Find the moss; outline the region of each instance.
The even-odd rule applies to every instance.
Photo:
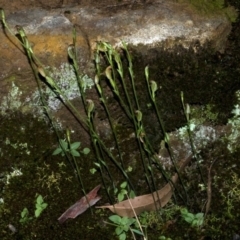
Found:
[[[75,173],[68,162],[64,163],[61,157],[50,155],[56,147],[56,141],[45,122],[31,116],[16,112],[2,118],[0,132],[2,142],[0,168],[4,175],[12,171],[12,167],[21,168],[23,175],[10,179],[10,184],[6,185],[1,183],[1,193],[5,201],[0,207],[1,218],[0,223],[0,238],[4,240],[15,239],[114,239],[113,228],[104,224],[110,212],[93,209],[93,214],[89,211],[62,226],[58,224],[57,219],[69,206],[77,201],[82,195]],[[179,46],[172,52],[167,52],[162,49],[158,51],[150,50],[157,57],[150,63],[147,57],[134,55],[134,63],[137,81],[136,85],[145,123],[152,142],[158,147],[162,137],[161,130],[148,97],[143,71],[146,64],[150,66],[151,79],[156,80],[159,87],[157,94],[157,99],[161,114],[168,132],[186,124],[180,101],[180,91],[184,92],[186,102],[200,111],[193,112],[201,123],[206,120],[215,124],[223,124],[227,123],[236,99],[234,95],[235,91],[240,88],[239,81],[233,81],[239,77],[239,51],[223,56],[207,48],[199,48],[199,53],[195,54],[193,48],[188,51]],[[239,198],[239,150],[237,146],[231,154],[227,149],[228,139],[207,143],[202,151],[202,158],[201,165],[205,182],[208,181],[208,170],[211,163],[214,159],[218,160],[212,171],[213,187],[212,204],[204,226],[200,229],[192,228],[180,218],[179,207],[186,204],[177,194],[173,202],[160,212],[150,213],[143,217],[148,225],[149,239],[156,239],[162,235],[177,239],[199,239],[204,237],[214,239],[231,239],[234,233],[238,233],[240,215],[238,206]],[[131,125],[122,115],[122,109],[118,110],[118,105],[112,104],[110,110],[113,111],[118,135],[122,141],[126,167],[131,164],[134,168],[131,177],[139,193],[146,192],[146,186],[145,179],[138,156],[135,139],[130,137],[133,131]],[[191,168],[186,168],[184,179],[189,197],[187,205],[189,211],[196,213],[201,211],[207,197],[206,192],[199,188],[201,181],[196,163],[192,161]],[[26,206],[33,215],[36,194],[42,194],[48,206],[41,216],[25,225],[19,223],[21,210]],[[96,160],[90,156],[86,158],[79,158],[78,161],[87,191],[98,184],[100,177],[98,172],[91,176],[88,171]],[[121,178],[113,163],[108,165],[115,183],[121,182]],[[11,223],[19,230],[14,236],[6,226]],[[104,170],[104,179],[110,185],[108,172]],[[112,147],[110,134],[106,134],[107,143]],[[102,203],[109,201],[102,191],[103,198]],[[110,92],[109,103],[113,102],[114,98]],[[183,188],[178,185],[176,189],[183,193]],[[112,153],[116,155],[116,149],[111,148]],[[158,174],[154,174],[155,179],[159,180]],[[158,221],[158,217],[163,218],[164,222]],[[202,137],[207,137],[203,133]],[[235,108],[236,113],[239,109]]]
[[[226,0],[183,0],[178,0],[181,2],[187,2],[191,4],[196,10],[202,14],[209,15],[223,13],[231,22],[235,22],[237,20],[238,14],[235,8],[231,6],[229,6],[226,2]]]
[[[166,51],[160,48],[156,50],[150,49],[145,53],[137,54],[134,46],[128,46],[133,57],[133,61],[136,83],[137,94],[143,116],[143,122],[146,127],[145,129],[152,144],[157,149],[162,138],[162,131],[155,113],[148,95],[146,83],[143,69],[148,65],[149,67],[150,79],[156,81],[158,88],[156,93],[157,105],[165,126],[166,131],[170,132],[182,126],[186,125],[186,120],[182,110],[182,106],[180,98],[181,90],[184,94],[186,103],[203,109],[198,114],[204,114],[204,116],[197,117],[199,120],[205,118],[210,122],[217,125],[225,124],[231,115],[232,108],[236,99],[234,95],[236,90],[240,87],[240,84],[233,80],[238,78],[239,74],[237,65],[238,55],[230,55],[234,57],[229,59],[228,54],[222,56],[215,52],[208,44],[202,47],[199,46],[197,42],[189,49],[185,49],[180,46],[176,46],[173,50]],[[198,47],[198,51],[196,54],[193,48]]]
[[[94,214],[96,210],[88,211],[84,215],[73,220],[69,220],[64,226],[59,225],[57,219],[63,212],[83,196],[80,185],[70,164],[60,156],[52,156],[53,149],[57,147],[55,138],[45,122],[31,116],[20,113],[13,113],[9,116],[1,119],[0,137],[3,143],[7,137],[10,143],[1,145],[1,159],[0,163],[1,175],[5,176],[13,171],[12,166],[16,169],[21,169],[21,175],[8,179],[9,185],[4,181],[0,181],[1,185],[1,190],[0,195],[3,199],[5,203],[0,204],[0,212],[1,216],[0,223],[0,238],[4,240],[13,239],[80,239],[113,239],[113,230],[101,226],[101,219],[107,219],[105,214],[100,217]],[[48,205],[39,218],[34,218],[25,224],[19,223],[21,211],[27,206],[30,216],[34,217],[35,200],[37,194],[41,194]],[[93,176],[82,169],[89,169],[89,159],[85,158],[77,159],[80,166],[83,179],[86,184],[86,192],[99,183],[97,173]],[[14,235],[8,228],[8,224],[12,224],[18,230]],[[28,147],[28,151],[22,147],[22,143],[26,143]],[[24,125],[24,132],[18,130]]]

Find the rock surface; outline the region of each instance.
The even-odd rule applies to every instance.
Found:
[[[155,0],[146,2],[138,1],[114,1],[106,0],[100,3],[96,3],[93,1],[82,1],[80,5],[76,0],[58,1],[36,1],[22,0],[23,4],[17,8],[15,3],[3,3],[2,7],[6,9],[6,20],[11,30],[17,35],[16,25],[22,26],[26,33],[36,55],[45,66],[57,67],[61,73],[62,64],[68,63],[67,48],[72,42],[72,32],[73,26],[76,26],[77,34],[77,45],[80,58],[79,63],[81,70],[91,74],[91,69],[93,66],[93,52],[97,41],[106,41],[116,46],[121,45],[121,41],[124,41],[135,48],[138,53],[150,57],[149,50],[161,48],[169,49],[176,44],[181,44],[186,47],[190,46],[193,42],[198,41],[203,44],[207,41],[211,41],[213,46],[216,50],[220,50],[224,48],[224,44],[231,29],[231,24],[225,15],[202,16],[195,10],[185,3],[177,3],[171,0],[166,1],[162,0]],[[24,51],[18,40],[0,28],[0,50],[1,54],[0,63],[0,99],[1,103],[5,96],[15,94],[17,88],[19,92],[16,98],[16,102],[29,100],[29,98],[36,89],[36,82]],[[69,113],[58,111],[58,117],[69,122]],[[91,99],[97,98],[95,91],[92,95]],[[13,90],[13,83],[16,85]]]
[[[135,1],[121,2],[109,5],[92,6],[76,5],[77,3],[73,1],[59,1],[55,1],[55,5],[60,8],[48,10],[41,8],[26,8],[22,10],[14,12],[8,11],[5,5],[7,14],[6,20],[13,31],[16,33],[15,26],[19,25],[23,26],[27,34],[35,52],[46,65],[58,65],[62,62],[67,62],[67,46],[72,43],[72,28],[74,24],[77,28],[77,35],[79,49],[81,56],[81,66],[85,68],[91,60],[92,53],[97,41],[106,41],[119,46],[122,40],[129,44],[144,46],[144,49],[155,48],[162,46],[169,48],[175,44],[180,43],[187,47],[194,41],[198,40],[202,44],[207,41],[212,41],[212,45],[215,49],[219,50],[223,49],[225,40],[231,29],[231,25],[224,15],[214,15],[210,17],[200,16],[195,10],[184,3],[178,3],[171,1],[156,0],[148,3],[139,3]],[[28,64],[25,57],[22,52],[20,45],[18,51],[11,36],[7,38],[1,30],[0,36],[1,40],[0,51],[3,56],[0,61],[0,79],[6,78],[13,72],[18,72],[17,69],[28,69]],[[43,1],[39,1],[40,7],[43,7]]]

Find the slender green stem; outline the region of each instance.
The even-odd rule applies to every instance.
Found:
[[[85,189],[82,179],[80,171],[78,164],[74,155],[70,154],[71,157],[73,161],[74,165],[74,169],[75,169],[77,173],[77,177],[82,189],[82,193],[83,192],[85,197],[86,197],[88,204],[90,207],[92,215],[93,213],[91,206],[87,197],[85,196],[87,195]],[[71,149],[71,146],[70,133],[68,128],[66,131],[66,137],[68,145],[68,149]],[[63,146],[62,148],[64,149]],[[67,155],[68,157],[68,154]]]
[[[201,167],[199,163],[199,157],[197,153],[196,149],[193,142],[192,132],[190,126],[190,107],[187,103],[185,106],[184,99],[184,94],[185,93],[181,92],[181,99],[182,105],[187,122],[187,130],[189,138],[190,144],[192,150],[193,156],[196,160],[198,169],[200,173],[202,181],[204,184],[205,186],[205,182],[204,180],[202,171]]]
[[[114,54],[114,60],[116,61],[118,68],[117,70],[120,76],[122,85],[123,87],[124,93],[126,97],[128,105],[129,111],[132,117],[132,122],[134,126],[136,137],[137,135],[137,143],[139,148],[141,159],[145,174],[146,179],[151,192],[152,192],[151,186],[148,175],[147,167],[145,161],[144,150],[142,146],[140,132],[142,132],[142,128],[141,119],[139,122],[135,116],[136,112],[140,112],[139,109],[136,111],[134,111],[133,105],[131,100],[129,96],[129,94],[125,80],[124,76],[124,72],[120,55],[116,50],[113,50]],[[135,97],[137,98],[136,94]]]
[[[143,146],[143,150],[144,149],[147,156],[148,162],[148,169],[150,173],[154,189],[156,190],[156,186],[153,175],[151,166],[152,164],[151,159],[151,155],[155,154],[154,153],[153,149],[146,134],[145,135],[144,127],[142,121],[140,123],[140,126],[138,122],[138,131],[141,131],[143,136],[141,138],[141,142]],[[126,53],[128,61],[129,66],[128,67],[128,71],[130,76],[132,88],[133,93],[135,102],[137,107],[138,111],[140,110],[140,106],[138,100],[136,89],[136,85],[134,79],[134,73],[132,59],[130,52],[128,50],[126,43],[123,42],[123,47]]]
[[[87,120],[89,123],[90,136],[92,141],[93,145],[96,155],[99,165],[102,181],[106,190],[109,199],[112,204],[112,200],[107,190],[107,186],[105,180],[102,168],[103,165],[106,170],[107,172],[114,189],[115,189],[115,186],[112,175],[111,174],[107,165],[103,159],[103,152],[101,147],[102,146],[98,144],[98,141],[95,137],[94,139],[95,133],[95,127],[93,123],[93,106],[89,107],[89,104],[87,108],[88,113],[87,116]],[[93,132],[93,134],[90,133]]]
[[[73,65],[75,72],[80,93],[80,94],[83,104],[86,114],[87,112],[86,105],[87,107],[85,94],[84,87],[84,83],[82,79],[83,75],[80,74],[79,69],[78,63],[77,61],[78,57],[77,56],[76,39],[76,29],[74,26],[73,31],[73,44],[68,47],[68,54],[69,58],[73,61]]]
[[[179,177],[180,182],[183,187],[186,197],[186,199],[188,199],[188,195],[186,189],[186,188],[180,175],[179,170],[176,163],[174,155],[169,142],[169,137],[166,131],[158,108],[156,103],[155,94],[157,90],[157,85],[155,81],[149,81],[149,70],[147,66],[145,69],[145,78],[147,83],[149,95],[151,99],[153,105],[157,115],[158,120],[160,124],[164,137],[164,141],[169,154],[170,158],[177,173]]]
[[[127,46],[125,42],[122,43],[127,56],[129,66],[128,67],[128,71],[130,76],[132,88],[134,95],[135,102],[138,110],[140,110],[140,106],[138,100],[135,86],[136,86],[134,79],[135,78],[134,73],[133,67],[132,58],[128,50]]]
[[[124,168],[123,158],[122,157],[122,153],[120,147],[118,138],[115,130],[115,126],[114,126],[112,118],[110,114],[110,112],[107,105],[103,90],[100,84],[99,83],[99,78],[100,77],[96,76],[95,81],[96,87],[100,97],[100,101],[102,102],[107,115],[113,135],[114,139],[116,145],[120,160],[122,167]]]
[[[80,74],[77,58],[76,37],[76,28],[73,29],[73,44],[69,46],[68,53],[73,65],[86,115],[82,115],[67,97],[56,82],[50,75],[43,65],[34,54],[23,28],[19,27],[17,29],[21,39],[21,43],[26,53],[37,81],[41,100],[50,122],[54,126],[53,119],[49,111],[41,89],[39,74],[45,79],[47,84],[53,91],[56,95],[71,112],[83,127],[90,135],[98,161],[100,165],[100,171],[103,183],[106,189],[106,182],[105,184],[103,169],[107,172],[114,188],[115,187],[111,173],[104,159],[105,154],[113,162],[124,177],[128,182],[131,189],[134,189],[133,185],[130,180],[128,175],[124,168],[120,145],[117,136],[112,118],[102,89],[100,84],[96,83],[96,86],[107,115],[113,134],[114,140],[118,151],[120,162],[113,156],[111,152],[96,131],[92,117],[94,105],[92,101],[86,99],[86,95],[84,89],[83,75]],[[156,190],[156,186],[153,169],[152,168],[153,164],[157,164],[165,178],[167,176],[161,165],[156,160],[153,155],[153,149],[145,133],[142,121],[137,114],[141,113],[136,90],[132,60],[131,56],[124,42],[123,45],[128,61],[128,73],[130,77],[133,95],[133,99],[130,98],[130,94],[125,79],[125,75],[120,54],[109,44],[102,42],[97,51],[98,58],[96,57],[97,74],[98,80],[101,76],[99,62],[101,48],[103,49],[106,58],[110,66],[106,69],[105,73],[111,85],[113,91],[124,111],[127,116],[133,124],[141,159],[147,183],[151,190],[150,177],[153,186]],[[149,84],[148,71],[146,77],[149,93],[164,135],[164,140],[177,173],[179,174],[174,158],[169,142],[168,136],[165,130],[155,99],[156,85],[153,81]],[[86,196],[81,176],[80,170],[75,157],[72,155],[72,162],[69,157],[64,148],[62,148],[72,166],[76,170],[78,179]],[[4,12],[0,8],[1,17],[4,28],[13,34],[6,22]],[[121,87],[123,93],[119,91],[117,83],[117,77],[120,77]],[[71,146],[69,136],[67,133],[67,139],[69,147]],[[187,195],[184,185],[179,175],[180,182],[181,182]],[[60,141],[59,134],[54,127],[54,128]]]
[[[67,97],[61,89],[60,89],[55,80],[50,77],[48,73],[44,68],[40,61],[35,57],[32,49],[24,31],[21,27],[18,30],[25,50],[26,50],[28,58],[35,75],[41,74],[45,79],[46,81],[57,96],[58,97],[63,100],[63,103],[67,105],[67,106],[72,112],[82,125],[83,126],[85,130],[89,130],[90,125],[89,127],[89,122],[86,121],[73,104],[69,101]],[[115,159],[110,152],[103,142],[100,139],[93,129],[91,130],[90,132],[98,142],[111,159],[119,169],[132,187],[133,189],[133,186],[129,178],[126,173],[121,166]]]

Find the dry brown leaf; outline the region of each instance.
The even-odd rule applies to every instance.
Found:
[[[165,206],[168,203],[172,196],[174,188],[174,186],[178,179],[178,174],[176,173],[171,179],[171,183],[166,184],[163,188],[150,194],[143,195],[135,197],[134,198],[125,200],[113,205],[97,206],[97,208],[103,208],[101,209],[107,208],[117,215],[124,217],[133,217],[135,216],[134,212],[138,215],[144,211],[150,211],[158,209]],[[183,170],[185,166],[189,163],[192,157],[193,156],[189,156],[188,158],[182,161],[180,165],[179,172]]]
[[[98,190],[100,189],[101,185],[99,185],[92,190],[85,196],[83,197],[73,205],[64,212],[58,219],[58,220],[60,224],[64,223],[67,219],[71,218],[73,219],[77,217],[79,215],[86,211],[89,207],[93,206],[96,202],[100,200],[101,198],[102,197],[98,196]]]

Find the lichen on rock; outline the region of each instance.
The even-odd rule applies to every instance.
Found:
[[[51,77],[55,80],[58,86],[65,95],[69,101],[80,96],[79,88],[75,71],[74,70],[73,66],[67,63],[62,63],[59,68],[54,67],[52,68],[49,67],[47,68]],[[49,108],[54,111],[58,110],[61,106],[61,102],[56,96],[56,95],[53,90],[48,87],[45,87],[43,91],[44,96],[46,96],[47,103]],[[91,89],[94,84],[93,80],[85,74],[81,74],[81,80],[83,84],[83,90],[86,91],[87,89]],[[37,89],[33,94],[31,98],[36,99],[38,105],[40,103],[40,99],[39,92]]]
[[[228,150],[232,153],[236,151],[236,150],[239,146],[240,136],[240,90],[236,91],[237,103],[232,111],[233,117],[228,120],[228,124],[226,124],[230,127],[231,131],[227,138],[227,146]]]
[[[23,93],[17,85],[12,81],[12,85],[7,95],[3,97],[0,107],[0,111],[1,115],[5,115],[10,112],[19,111],[25,113],[30,112],[37,116],[41,116],[43,111],[41,106],[42,104],[38,88],[31,94],[24,99],[23,98]],[[71,100],[80,97],[80,93],[76,76],[73,66],[68,63],[62,63],[59,68],[53,67],[54,68],[47,67],[50,75],[56,82],[60,89],[64,93],[68,100]],[[57,97],[53,90],[46,86],[42,85],[42,92],[45,98],[49,109],[53,111],[57,111],[61,106],[61,101]],[[81,78],[83,85],[83,90],[91,89],[94,84],[93,80],[85,74],[81,74]]]
[[[1,116],[2,115],[6,115],[6,113],[10,111],[14,111],[18,110],[21,106],[22,104],[21,99],[22,91],[18,89],[20,88],[18,86],[17,87],[13,81],[11,89],[7,95],[3,97],[0,107]]]

